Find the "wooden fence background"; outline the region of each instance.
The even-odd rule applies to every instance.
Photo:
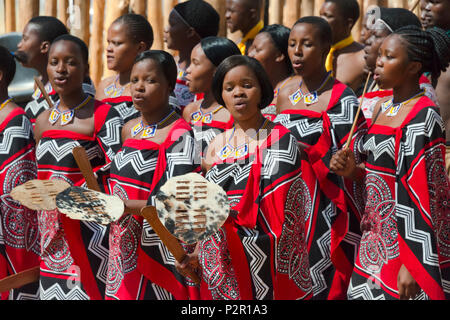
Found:
[[[163,41],[163,31],[168,19],[171,9],[178,3],[185,0],[0,0],[0,34],[12,32],[21,32],[29,19],[39,15],[48,15],[57,17],[67,25],[73,34],[81,38],[90,46],[90,61],[91,77],[96,84],[104,77],[112,73],[106,69],[104,61],[105,57],[104,50],[106,42],[106,32],[110,24],[118,17],[125,13],[132,12],[144,15],[148,18],[154,30],[155,40],[152,49],[165,49]],[[317,15],[324,0],[264,0],[266,5],[265,18],[269,24],[278,23],[291,27],[300,16]],[[417,0],[358,0],[362,15],[370,5],[410,8],[415,4]],[[231,34],[226,30],[225,19],[225,6],[226,0],[205,0],[215,7],[221,17],[221,24],[220,35],[229,37],[234,40],[238,39],[241,35],[237,33]],[[353,30],[354,36],[358,40],[361,27],[361,18]],[[418,14],[419,7],[414,12]]]

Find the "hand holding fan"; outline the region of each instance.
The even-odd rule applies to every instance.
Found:
[[[189,245],[205,239],[217,231],[223,224],[228,217],[230,210],[226,193],[219,186],[209,182],[200,175],[195,173],[185,175],[172,178],[160,189],[156,196],[156,207],[148,206],[142,209],[140,213],[148,222],[178,262],[182,262],[186,258],[186,253],[177,239],[181,240]],[[76,187],[72,187],[59,194],[56,201],[59,211],[74,219],[94,221],[104,224],[116,221],[128,211],[124,204],[118,197],[106,195],[92,190]],[[199,283],[198,276],[191,270],[188,275],[194,282]]]

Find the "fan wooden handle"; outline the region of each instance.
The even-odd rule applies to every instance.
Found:
[[[372,74],[372,72],[369,72],[367,76],[367,77],[364,88],[360,103],[353,123],[346,143],[344,148],[347,149],[349,148],[352,137],[354,132],[356,128],[356,125],[358,121],[360,112],[361,112],[361,108],[364,100],[364,97],[367,91],[367,88],[369,80]]]
[[[176,237],[174,237],[165,227],[161,222],[157,214],[156,208],[153,206],[148,206],[141,209],[141,214],[147,221],[153,229],[157,234],[161,240],[168,249],[180,264],[186,257],[186,253]],[[194,283],[200,284],[200,279],[196,273],[193,270],[189,270],[187,273]]]
[[[53,103],[48,94],[46,91],[45,87],[41,80],[37,77],[34,77],[35,82],[37,86],[41,92],[44,98],[48,104],[49,106],[49,108],[53,108]]]
[[[85,149],[80,146],[76,146],[78,147],[73,148],[72,152],[75,159],[86,181],[87,187],[92,190],[96,191],[101,192],[98,182],[93,172],[93,170]]]
[[[26,285],[39,281],[40,273],[40,267],[35,267],[30,269],[29,269],[19,273],[12,275],[0,280],[0,293],[11,291],[9,290],[20,288]]]

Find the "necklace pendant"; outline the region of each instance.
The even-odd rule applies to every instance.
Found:
[[[308,94],[304,97],[304,101],[305,105],[309,106],[318,102],[318,95],[317,91],[315,91],[313,92]]]
[[[142,122],[140,122],[131,129],[131,133],[132,137],[134,137],[140,133],[143,129],[143,125]]]
[[[53,109],[49,117],[49,121],[52,125],[56,123],[60,116],[60,113],[55,109]]]
[[[142,138],[146,139],[147,138],[151,138],[155,136],[157,128],[157,125],[152,125],[152,126],[145,128],[142,134]]]
[[[191,114],[191,118],[194,123],[199,121],[202,117],[202,115],[200,111],[197,111]]]
[[[248,154],[249,150],[249,147],[247,143],[244,144],[236,148],[235,153],[235,157],[236,159],[244,157]]]
[[[210,124],[212,121],[212,114],[210,113],[206,113],[208,114],[203,115],[202,120],[202,122],[206,124]]]
[[[105,95],[110,96],[111,96],[114,90],[114,86],[112,85],[109,86],[104,89],[104,91]]]
[[[400,102],[399,104],[393,105],[392,106],[387,114],[388,117],[393,117],[397,115],[402,105]]]
[[[234,148],[229,144],[228,144],[224,146],[218,154],[218,156],[222,161],[227,159],[233,152]]]
[[[293,105],[296,105],[303,97],[303,93],[301,89],[299,88],[296,92],[289,96],[289,99]]]
[[[74,110],[68,110],[70,111],[63,112],[61,115],[61,125],[63,126],[69,124],[72,120],[74,116]]]
[[[392,104],[392,100],[389,100],[381,104],[381,108],[383,114],[385,112],[391,107],[392,107],[393,103]]]

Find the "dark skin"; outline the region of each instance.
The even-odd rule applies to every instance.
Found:
[[[448,14],[450,11],[450,0],[425,0],[426,5],[422,13],[423,19],[428,22],[428,27],[436,26],[446,30],[450,30],[450,15]],[[439,76],[435,90],[440,108],[441,115],[444,122],[446,134],[446,140],[450,142],[450,67]]]
[[[299,85],[302,80],[301,90],[305,93],[317,90],[327,77],[327,72],[325,68],[325,61],[329,50],[329,46],[322,43],[318,34],[318,30],[314,25],[305,23],[299,23],[292,28],[288,44],[288,54],[293,66],[295,76],[280,90],[277,101],[277,113],[292,109],[300,110],[303,109],[311,110],[319,113],[326,110],[331,96],[331,92],[333,85],[333,79],[329,79],[325,86],[318,93],[318,97],[319,101],[313,105],[307,106],[302,99],[294,106],[288,97],[299,89]]]
[[[182,20],[177,13],[173,11],[169,14],[168,24],[164,30],[164,41],[167,45],[168,49],[178,51],[178,66],[183,70],[187,69],[190,63],[191,52],[194,47],[200,42],[201,38],[192,27],[187,26]]]
[[[285,61],[290,58],[284,55],[275,45],[269,33],[265,32],[260,32],[255,38],[252,45],[248,51],[248,56],[254,58],[259,61],[264,68],[271,82],[273,89],[278,90],[283,85],[285,84],[286,79],[291,75]],[[273,104],[276,104],[276,96],[274,98]]]
[[[184,108],[183,113],[183,117],[188,123],[192,121],[191,114],[199,110],[202,104],[202,112],[206,113],[214,111],[221,105],[215,100],[212,90],[211,85],[216,67],[206,56],[200,43],[193,48],[191,55],[191,61],[190,65],[186,71],[188,76],[186,76],[190,92],[195,93],[204,93],[204,99],[193,102]],[[214,121],[226,122],[230,120],[230,114],[224,107],[212,115],[213,122]]]
[[[129,29],[127,25],[121,22],[117,22],[112,24],[108,30],[107,39],[108,45],[106,49],[107,63],[108,69],[116,72],[116,75],[103,79],[100,83],[96,91],[96,99],[100,101],[108,97],[104,94],[104,89],[116,81],[117,74],[119,77],[116,86],[117,88],[126,87],[121,95],[130,96],[130,89],[129,87],[131,71],[135,57],[144,51],[149,49],[148,45],[143,41],[137,42],[133,40],[129,33]]]
[[[255,0],[226,0],[226,11],[225,15],[227,26],[231,33],[241,31],[243,35],[247,34],[261,19],[260,14],[261,10],[259,1]]]
[[[134,106],[141,112],[141,116],[126,123],[122,130],[122,142],[131,139],[147,140],[161,145],[167,138],[170,131],[173,127],[175,123],[180,117],[176,114],[170,118],[167,122],[158,126],[154,137],[143,139],[140,134],[135,137],[131,136],[131,129],[142,120],[145,126],[159,122],[170,114],[171,110],[169,106],[169,95],[173,90],[158,63],[151,59],[145,59],[135,64],[131,72],[131,83],[130,88]],[[147,200],[125,200],[126,207],[138,212],[147,205]]]
[[[374,79],[382,89],[393,88],[393,93],[394,103],[404,102],[421,91],[419,84],[420,72],[422,67],[421,63],[414,61],[409,61],[406,49],[405,43],[399,35],[391,35],[385,39],[380,48],[380,52],[376,66]],[[355,161],[355,157],[352,151],[348,149],[344,149],[337,152],[332,158],[330,162],[330,169],[337,174],[344,177],[355,180],[363,176],[360,171],[364,169],[357,166]],[[393,117],[388,117],[385,112],[377,115],[382,103],[393,97],[388,97],[378,102],[375,108],[374,115],[372,120],[374,124],[396,128],[401,125],[419,98],[416,98],[401,107],[397,115]],[[405,300],[412,299],[419,293],[420,288],[404,264],[402,265],[398,273],[397,283],[400,299]]]
[[[25,27],[22,34],[22,38],[17,47],[17,50],[15,54],[20,58],[18,59],[24,67],[29,68],[33,68],[39,73],[41,82],[45,84],[48,82],[47,67],[49,50],[51,45],[49,41],[42,41],[40,38],[40,27],[32,23],[28,23]]]
[[[264,118],[259,107],[261,99],[261,88],[258,79],[252,70],[246,66],[238,66],[228,71],[225,77],[223,83],[222,97],[227,108],[235,120],[236,131],[232,137],[233,130],[231,129],[217,136],[211,143],[208,149],[206,160],[207,170],[211,169],[212,165],[219,160],[217,154],[229,141],[235,147],[245,143],[249,143],[249,152],[254,153],[257,147],[262,145],[273,127],[272,123],[269,125],[268,130],[262,131],[257,140],[249,139],[254,136],[256,132],[264,122]],[[198,257],[199,249],[197,244],[194,253],[188,255],[182,263],[176,263],[176,268],[181,274],[185,274],[188,268],[198,268]]]
[[[378,56],[379,49],[383,41],[391,32],[385,27],[381,25],[377,25],[377,27],[371,31],[370,35],[366,41],[364,51],[365,54],[364,57],[366,64],[367,69],[373,73],[375,69]]]
[[[63,40],[53,44],[50,50],[47,71],[50,83],[60,98],[59,110],[62,112],[72,109],[81,104],[87,97],[82,88],[83,79],[89,74],[89,67],[87,61],[84,60],[80,47],[71,41]],[[61,130],[74,132],[88,136],[92,136],[94,132],[94,99],[91,99],[85,106],[75,111],[74,117],[71,123],[62,126],[60,120],[52,125],[48,120],[52,109],[47,110],[40,114],[36,121],[35,132],[36,143],[39,143],[42,133],[48,130]]]
[[[364,81],[366,76],[364,69],[365,67],[363,45],[357,42],[353,42],[352,44],[334,53],[334,68],[336,78],[350,87],[355,91],[359,88]],[[320,16],[329,22],[332,31],[333,45],[349,37],[352,29],[356,21],[350,18],[345,18],[335,3],[329,2],[325,2],[320,9]]]

